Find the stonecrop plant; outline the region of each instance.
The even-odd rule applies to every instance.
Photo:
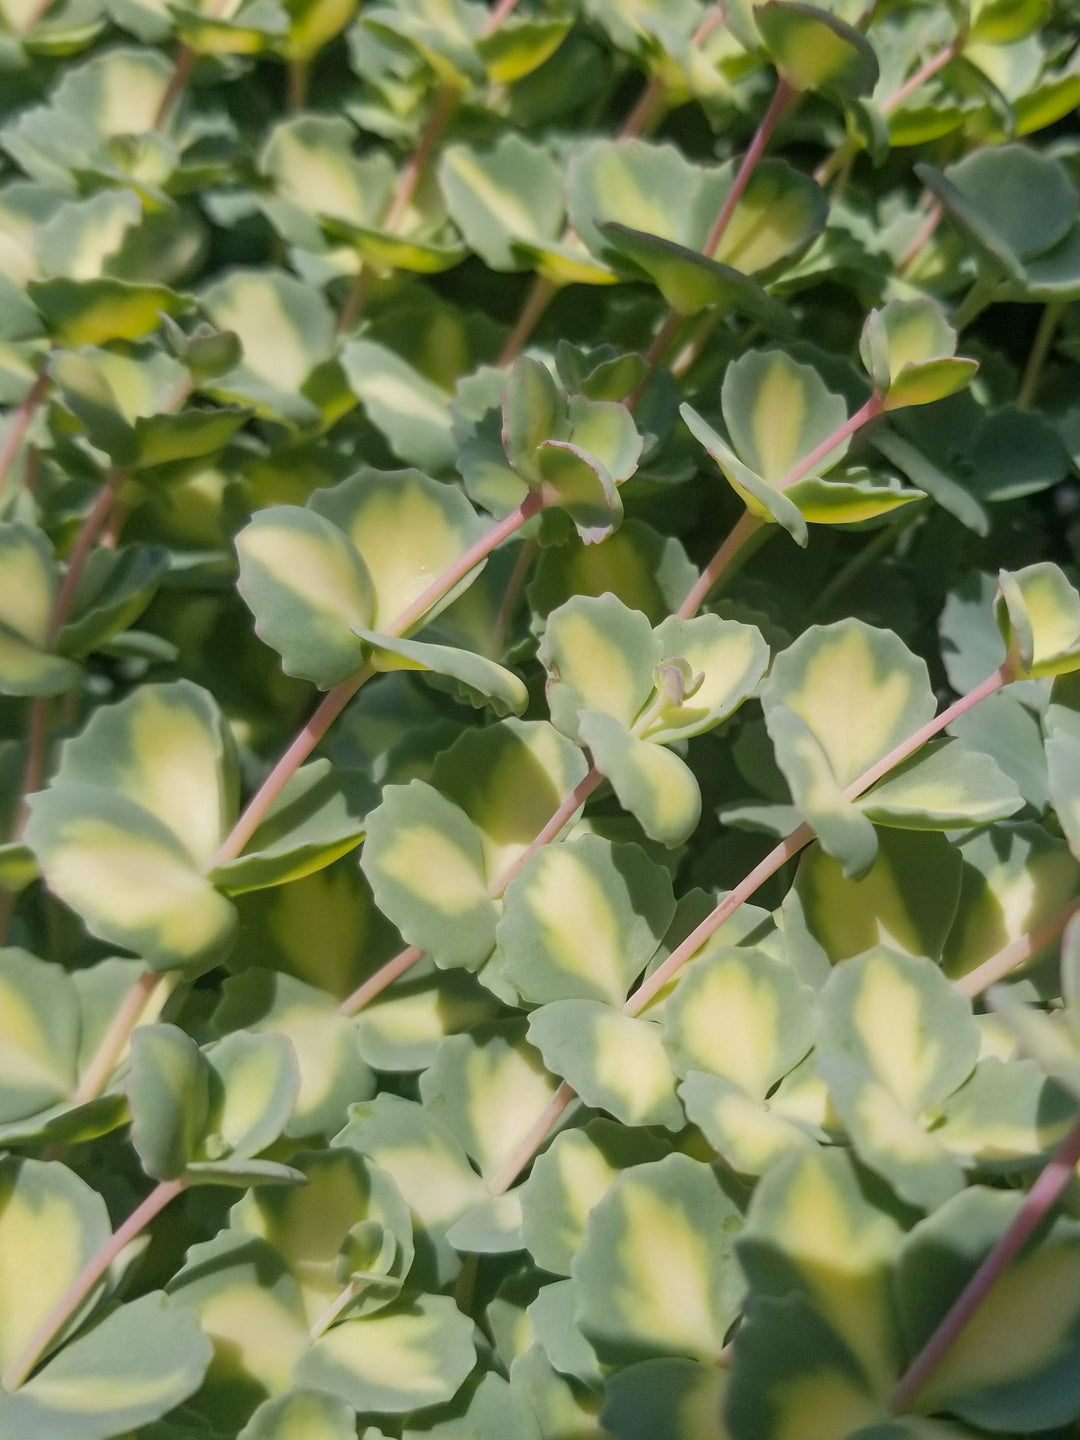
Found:
[[[0,1440],[1066,1440],[1080,1435],[1080,310],[1080,17],[1073,0],[363,0],[0,0]]]

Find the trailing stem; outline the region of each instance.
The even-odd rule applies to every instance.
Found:
[[[746,558],[750,548],[768,535],[765,523],[745,511],[676,613],[682,618],[690,618],[695,614],[723,572],[728,570],[737,557]],[[499,899],[536,852],[556,838],[575,813],[602,782],[603,777],[594,766],[554,813],[544,827],[516,859],[489,887],[489,896]],[[341,1013],[355,1015],[422,958],[425,952],[412,945],[388,961],[340,1004]],[[872,396],[862,408],[794,467],[780,484],[780,488],[793,483],[853,433],[880,413],[881,402]],[[771,870],[754,883],[751,893],[771,874]],[[789,857],[785,855],[777,862],[776,869]],[[808,831],[799,848],[811,837]]]
[[[779,122],[800,96],[782,77],[778,77],[777,84],[768,107],[752,138],[705,242],[702,253],[708,258],[712,258]],[[632,412],[684,317],[670,307],[646,353],[647,372],[645,378],[624,403]]]
[[[804,823],[778,844],[683,941],[625,1002],[622,1013],[637,1017],[705,943],[757,890],[815,837],[810,825]],[[1008,665],[1002,665],[982,682],[901,743],[847,787],[843,794],[849,799],[858,796],[960,716],[1013,679]],[[575,1094],[563,1081],[543,1115],[536,1122],[490,1186],[494,1194],[509,1188],[539,1147]],[[541,1126],[545,1117],[549,1117],[546,1130]],[[511,1164],[517,1168],[510,1174]]]
[[[145,971],[134,983],[112,1020],[80,1082],[72,1098],[73,1107],[85,1104],[99,1096],[116,1067],[121,1055],[141,1017],[154,999],[159,989],[168,984],[168,976],[151,971]]]
[[[280,758],[248,804],[211,862],[211,869],[232,860],[240,853],[287,783],[326,734],[333,722],[364,683],[376,673],[372,665],[366,665],[357,674],[330,690]],[[543,508],[544,500],[538,492],[530,491],[520,505],[473,545],[426,588],[386,629],[387,634],[400,637],[496,548]]]
[[[907,248],[898,259],[897,272],[902,278],[911,269],[936,230],[944,214],[943,208],[940,202],[935,202],[930,207]]]
[[[880,105],[880,115],[887,117],[904,104],[908,98],[956,58],[962,47],[966,36],[961,32],[946,46],[932,56],[917,70],[889,97]],[[813,179],[820,185],[824,186],[854,158],[859,148],[859,142],[849,135],[814,171]]]
[[[1044,307],[1028,357],[1017,398],[1017,404],[1023,408],[1029,408],[1034,401],[1046,362],[1064,307],[1063,302],[1049,303]]]
[[[723,575],[731,570],[737,557],[747,558],[752,540],[759,543],[766,538],[765,522],[746,509],[718,548],[676,612],[682,619],[694,616]]]
[[[575,1091],[563,1080],[552,1094],[551,1099],[521,1140],[515,1150],[488,1184],[489,1192],[494,1196],[501,1195],[511,1188],[518,1175],[532,1157],[564,1112],[577,1097]]]
[[[978,995],[1013,971],[1031,960],[1063,933],[1071,918],[1080,912],[1080,896],[1028,933],[1018,937],[979,965],[954,981],[954,988],[960,993],[972,998]]]
[[[1080,1120],[1077,1120],[1056,1152],[1033,1185],[1017,1214],[907,1369],[889,1398],[889,1410],[896,1415],[910,1410],[919,1393],[1009,1265],[1061,1197],[1073,1177],[1075,1167],[1080,1158]]]
[[[543,275],[536,274],[518,318],[514,325],[497,362],[500,368],[511,364],[527,345],[536,327],[558,292],[557,287]],[[629,140],[647,132],[665,108],[667,96],[667,88],[661,76],[655,74],[645,86],[639,98],[618,132],[618,140]],[[691,45],[701,44],[724,19],[723,6],[718,4],[710,10],[691,38]],[[573,230],[568,227],[562,237],[561,244],[571,244],[575,238]],[[636,391],[632,400],[636,403]]]
[[[48,631],[48,641],[51,645],[67,620],[83,569],[97,539],[107,523],[126,472],[114,467],[109,473],[82,525],[71,553],[53,608]],[[19,793],[20,798],[12,838],[19,839],[27,821],[26,798],[40,788],[46,759],[51,696],[39,696],[33,700],[29,720],[26,757]]]
[[[501,601],[492,631],[492,655],[498,658],[503,652],[519,598],[537,549],[537,541],[530,539],[523,541]]]
[[[38,408],[48,391],[51,381],[46,370],[42,370],[9,420],[0,448],[0,491],[5,485],[12,465],[24,440]]]
[[[718,246],[737,206],[779,122],[798,98],[797,93],[783,78],[779,76],[772,99],[743,157],[733,182],[706,240],[703,253],[711,258]]]
[[[534,277],[523,307],[506,341],[497,361],[499,367],[509,366],[524,349],[537,325],[558,292],[557,288],[552,281],[538,273]]]
[[[432,155],[442,136],[459,102],[460,92],[452,86],[444,85],[438,91],[430,114],[414,150],[399,176],[395,190],[382,221],[382,229],[394,234],[406,214]],[[351,330],[361,311],[368,290],[370,269],[362,260],[339,317],[337,332],[340,336]],[[514,10],[518,0],[500,0],[492,9],[483,30],[484,37],[493,33]]]
[[[186,1181],[179,1179],[159,1182],[129,1217],[87,1263],[39,1326],[22,1352],[0,1379],[0,1386],[9,1393],[19,1388],[31,1374],[48,1348],[77,1312],[120,1254],[185,1187]]]

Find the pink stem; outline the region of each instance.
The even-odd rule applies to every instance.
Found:
[[[903,277],[912,266],[933,235],[943,216],[943,206],[939,203],[935,203],[931,207],[908,247],[897,261],[897,273]]]
[[[22,444],[35,414],[49,387],[51,380],[46,370],[42,369],[10,419],[0,447],[0,489],[5,484],[11,467]]]
[[[744,155],[732,185],[704,245],[703,252],[707,257],[712,258],[724,234],[734,212],[766,148],[777,125],[797,97],[797,92],[781,77],[778,82],[771,101]]]
[[[77,1311],[124,1249],[185,1187],[185,1180],[161,1181],[85,1266],[38,1328],[23,1351],[0,1380],[4,1390],[10,1393],[22,1385],[32,1372],[49,1345]]]
[[[293,740],[247,805],[211,862],[211,868],[225,864],[240,854],[285,786],[322,739],[353,696],[375,672],[371,665],[366,665],[355,675],[328,691],[318,707]]]
[[[506,870],[495,880],[489,890],[490,896],[494,899],[500,898],[537,851],[552,841],[563,829],[603,780],[601,773],[594,766],[560,805],[537,835]]]
[[[511,14],[516,7],[518,0],[500,0],[493,6],[483,29],[483,35],[486,37],[493,33]]]
[[[158,130],[165,126],[177,101],[184,90],[197,61],[197,54],[187,44],[181,44],[178,50],[173,72],[163,93],[155,115],[153,129]]]
[[[74,1106],[85,1104],[99,1096],[117,1065],[121,1054],[137,1023],[159,987],[166,983],[166,976],[146,970],[134,983],[114,1017],[81,1079],[72,1099]]]
[[[742,516],[729,533],[703,571],[676,612],[679,617],[687,619],[695,615],[723,574],[741,551],[761,529],[765,522],[745,510]]]
[[[797,463],[777,484],[776,488],[783,491],[817,469],[821,461],[826,458],[847,439],[880,415],[884,408],[884,401],[879,397],[873,394],[848,420]]]
[[[798,97],[787,81],[779,77],[772,99],[743,157],[738,170],[705,243],[702,254],[711,259],[776,127],[785,112]],[[632,412],[683,318],[670,307],[646,354],[647,373],[645,378],[623,403]]]
[[[658,75],[653,75],[642,91],[636,103],[618,133],[617,139],[623,140],[641,135],[650,127],[665,105],[667,90],[662,78]]]
[[[953,41],[929,59],[902,84],[894,94],[881,104],[880,113],[885,116],[889,115],[903,104],[910,96],[954,59],[963,43],[963,36],[957,36]]]
[[[29,720],[26,755],[20,787],[20,802],[11,839],[19,841],[29,818],[29,812],[26,802],[28,797],[41,788],[48,746],[49,718],[52,696],[39,696],[33,701]]]
[[[889,1398],[889,1409],[894,1415],[907,1412],[930,1377],[1006,1269],[1064,1192],[1074,1174],[1074,1168],[1080,1158],[1080,1123],[1078,1119],[1033,1186],[1017,1215],[999,1239],[903,1375]]]
[[[387,962],[340,1003],[339,1009],[341,1013],[352,1016],[361,1010],[424,957],[425,951],[411,945]]]
[[[635,409],[651,378],[673,338],[683,322],[684,317],[673,308],[669,308],[657,332],[645,353],[646,372],[643,378],[622,403],[631,414]]]
[[[512,1186],[519,1173],[529,1161],[565,1110],[576,1097],[574,1090],[564,1080],[554,1092],[548,1104],[524,1136],[512,1154],[488,1184],[489,1193],[494,1196],[501,1195]]]
[[[91,509],[84,520],[68,561],[67,568],[56,599],[50,624],[49,639],[54,639],[68,618],[75,592],[87,559],[100,533],[107,522],[120,487],[125,477],[124,471],[114,466],[109,472]]]
[[[777,845],[759,864],[699,925],[625,1003],[624,1012],[631,1015],[638,1015],[680,968],[723,923],[769,878],[813,838],[813,830],[804,823]],[[846,798],[853,798],[864,792],[893,767],[899,764],[954,720],[1006,683],[1012,677],[1003,665],[985,680],[892,750],[888,755],[857,778],[844,792]]]
[[[528,342],[537,324],[557,294],[557,287],[543,275],[536,274],[524,305],[496,363],[500,368],[512,364]]]
[[[813,839],[813,832],[808,824],[802,824],[777,845],[764,858],[686,938],[626,1001],[623,1007],[624,1014],[637,1016],[675,975],[684,963],[692,957],[720,926],[726,922],[766,881]]]
[[[954,981],[954,988],[964,996],[975,997],[1015,969],[1033,959],[1047,946],[1062,933],[1072,917],[1080,912],[1080,897],[1069,903],[1064,909],[1028,933],[1018,937],[979,965]]]
[[[429,119],[415,149],[400,176],[392,202],[384,218],[382,228],[392,232],[400,222],[413,198],[427,163],[459,100],[459,93],[451,87],[443,87],[438,93]]]
[[[110,471],[80,529],[55,600],[49,626],[48,639],[51,645],[67,620],[83,569],[96,540],[108,520],[125,472],[115,468]],[[12,839],[19,839],[29,817],[24,800],[40,787],[47,751],[50,697],[37,697],[31,707],[25,764],[20,788],[21,804],[17,814]]]
[[[248,804],[211,862],[211,868],[227,863],[241,852],[287,783],[321,740],[352,697],[376,671],[368,664],[355,675],[327,692],[319,706],[294,739]],[[477,541],[413,601],[386,629],[385,634],[401,636],[502,542],[543,509],[544,501],[538,492],[530,490],[518,507]]]
[[[497,657],[502,655],[513,619],[518,599],[536,553],[537,545],[536,540],[525,540],[522,544],[512,572],[510,576],[495,619],[492,636],[492,654]]]

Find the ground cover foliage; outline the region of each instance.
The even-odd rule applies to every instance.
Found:
[[[1043,0],[871,4],[671,0],[255,0],[2,0],[0,21],[0,766],[3,806],[0,978],[0,1440],[591,1440],[883,1440],[1076,1435],[1080,1410],[1080,612],[1076,465],[1080,462],[1080,66],[1076,8]]]

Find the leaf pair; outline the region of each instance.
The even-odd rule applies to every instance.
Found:
[[[99,1311],[108,1291],[115,1290],[120,1273],[102,1280],[68,1326],[46,1350],[42,1367],[10,1394],[0,1388],[0,1432],[40,1440],[102,1440],[156,1419],[187,1399],[199,1387],[212,1353],[194,1315],[157,1291],[111,1309],[83,1329],[87,1316]],[[0,1289],[0,1374],[17,1365],[39,1329],[84,1266],[113,1235],[102,1197],[62,1164],[9,1157],[0,1160],[0,1238],[5,1254],[4,1279]],[[56,1354],[58,1342],[68,1340]]]
[[[1080,1267],[1080,1233],[1075,1221],[1060,1217],[1036,1247],[1013,1261],[1008,1282],[995,1288],[969,1321],[962,1341],[947,1352],[915,1398],[910,1417],[894,1417],[887,1402],[896,1380],[1013,1219],[1024,1196],[974,1186],[955,1196],[905,1234],[894,1204],[842,1151],[814,1149],[787,1157],[759,1183],[736,1248],[751,1291],[746,1320],[735,1337],[736,1359],[725,1414],[734,1440],[771,1440],[789,1432],[807,1402],[830,1434],[850,1440],[878,1434],[919,1435],[923,1416],[949,1416],[994,1431],[1038,1430],[1066,1422],[1076,1408],[1080,1309],[1073,1278]],[[1070,1299],[1052,1308],[1037,1301],[1054,1274]],[[943,1419],[947,1434],[969,1434],[960,1424]]]
[[[595,767],[610,781],[623,807],[632,812],[650,837],[670,846],[681,844],[694,829],[700,814],[700,794],[692,772],[667,746],[714,728],[754,692],[768,663],[767,647],[755,627],[709,615],[687,621],[673,616],[654,629],[646,617],[608,594],[597,598],[577,597],[549,614],[539,654],[548,674],[547,694],[553,722],[566,735],[589,748]]]
[[[727,367],[721,392],[721,406],[730,444],[692,407],[684,403],[679,410],[690,432],[708,452],[753,517],[782,526],[801,545],[808,543],[807,523],[846,524],[875,518],[922,497],[921,491],[879,481],[873,475],[851,469],[835,480],[821,477],[843,459],[849,444],[847,405],[841,396],[829,390],[816,370],[779,351],[749,351]]]
[[[153,546],[128,546],[122,553],[100,549],[91,554],[75,590],[69,616],[54,637],[53,623],[61,577],[49,543],[42,530],[17,522],[0,525],[0,693],[21,696],[57,695],[78,685],[82,675],[81,659],[106,645],[127,628],[149,604],[168,565],[165,552]]]
[[[0,1092],[0,1141],[6,1145],[72,1143],[109,1132],[126,1121],[127,1109],[124,1095],[112,1092],[75,1105],[79,1083],[102,1041],[105,1024],[134,985],[142,968],[138,962],[112,958],[72,974],[21,949],[0,949],[0,1044],[5,1057]]]
[[[147,1174],[159,1181],[241,1185],[298,1182],[302,1177],[290,1166],[255,1158],[278,1138],[290,1118],[300,1082],[296,1058],[289,1041],[280,1035],[258,1035],[238,1031],[202,1050],[185,1032],[172,1025],[156,1024],[139,1026],[132,1036],[128,1093],[132,1119],[132,1141]]]
[[[809,629],[776,658],[761,697],[777,760],[798,807],[828,853],[842,863],[846,875],[865,873],[878,854],[875,826],[948,830],[975,826],[1014,813],[1024,802],[1017,788],[986,755],[968,752],[956,741],[931,742],[862,795],[848,794],[855,781],[933,717],[936,706],[925,665],[894,635],[853,620]]]
[[[507,721],[482,731],[468,731],[437,759],[431,782],[384,786],[382,804],[371,814],[361,863],[380,909],[395,923],[407,941],[430,954],[437,965],[479,969],[494,949],[499,910],[494,896],[501,893],[504,876],[585,776],[585,764],[580,752],[547,723]]]
[[[236,538],[240,567],[239,590],[255,615],[258,634],[282,656],[283,669],[327,689],[347,681],[369,663],[377,670],[418,670],[442,676],[473,704],[489,704],[500,714],[524,710],[528,693],[517,677],[481,655],[453,647],[401,639],[401,632],[413,633],[466,590],[479,571],[478,565],[442,591],[410,621],[409,614],[437,579],[455,566],[483,534],[481,522],[464,495],[413,470],[390,472],[363,470],[331,489],[314,492],[307,507],[275,506],[258,512]]]
[[[916,173],[939,199],[979,263],[980,282],[995,299],[1022,301],[1068,301],[1080,295],[1080,197],[1062,162],[1018,143],[984,148],[940,172],[929,165],[916,166]]]
[[[235,909],[217,887],[236,892],[278,883],[318,868],[354,846],[361,836],[370,790],[357,774],[320,760],[307,765],[290,781],[240,857],[214,869],[214,858],[237,815],[239,780],[233,736],[208,693],[184,680],[166,685],[141,687],[120,704],[100,708],[80,734],[63,746],[61,764],[49,788],[33,796],[26,838],[51,889],[80,915],[92,933],[141,956],[150,968],[204,967],[228,948],[235,925]]]

